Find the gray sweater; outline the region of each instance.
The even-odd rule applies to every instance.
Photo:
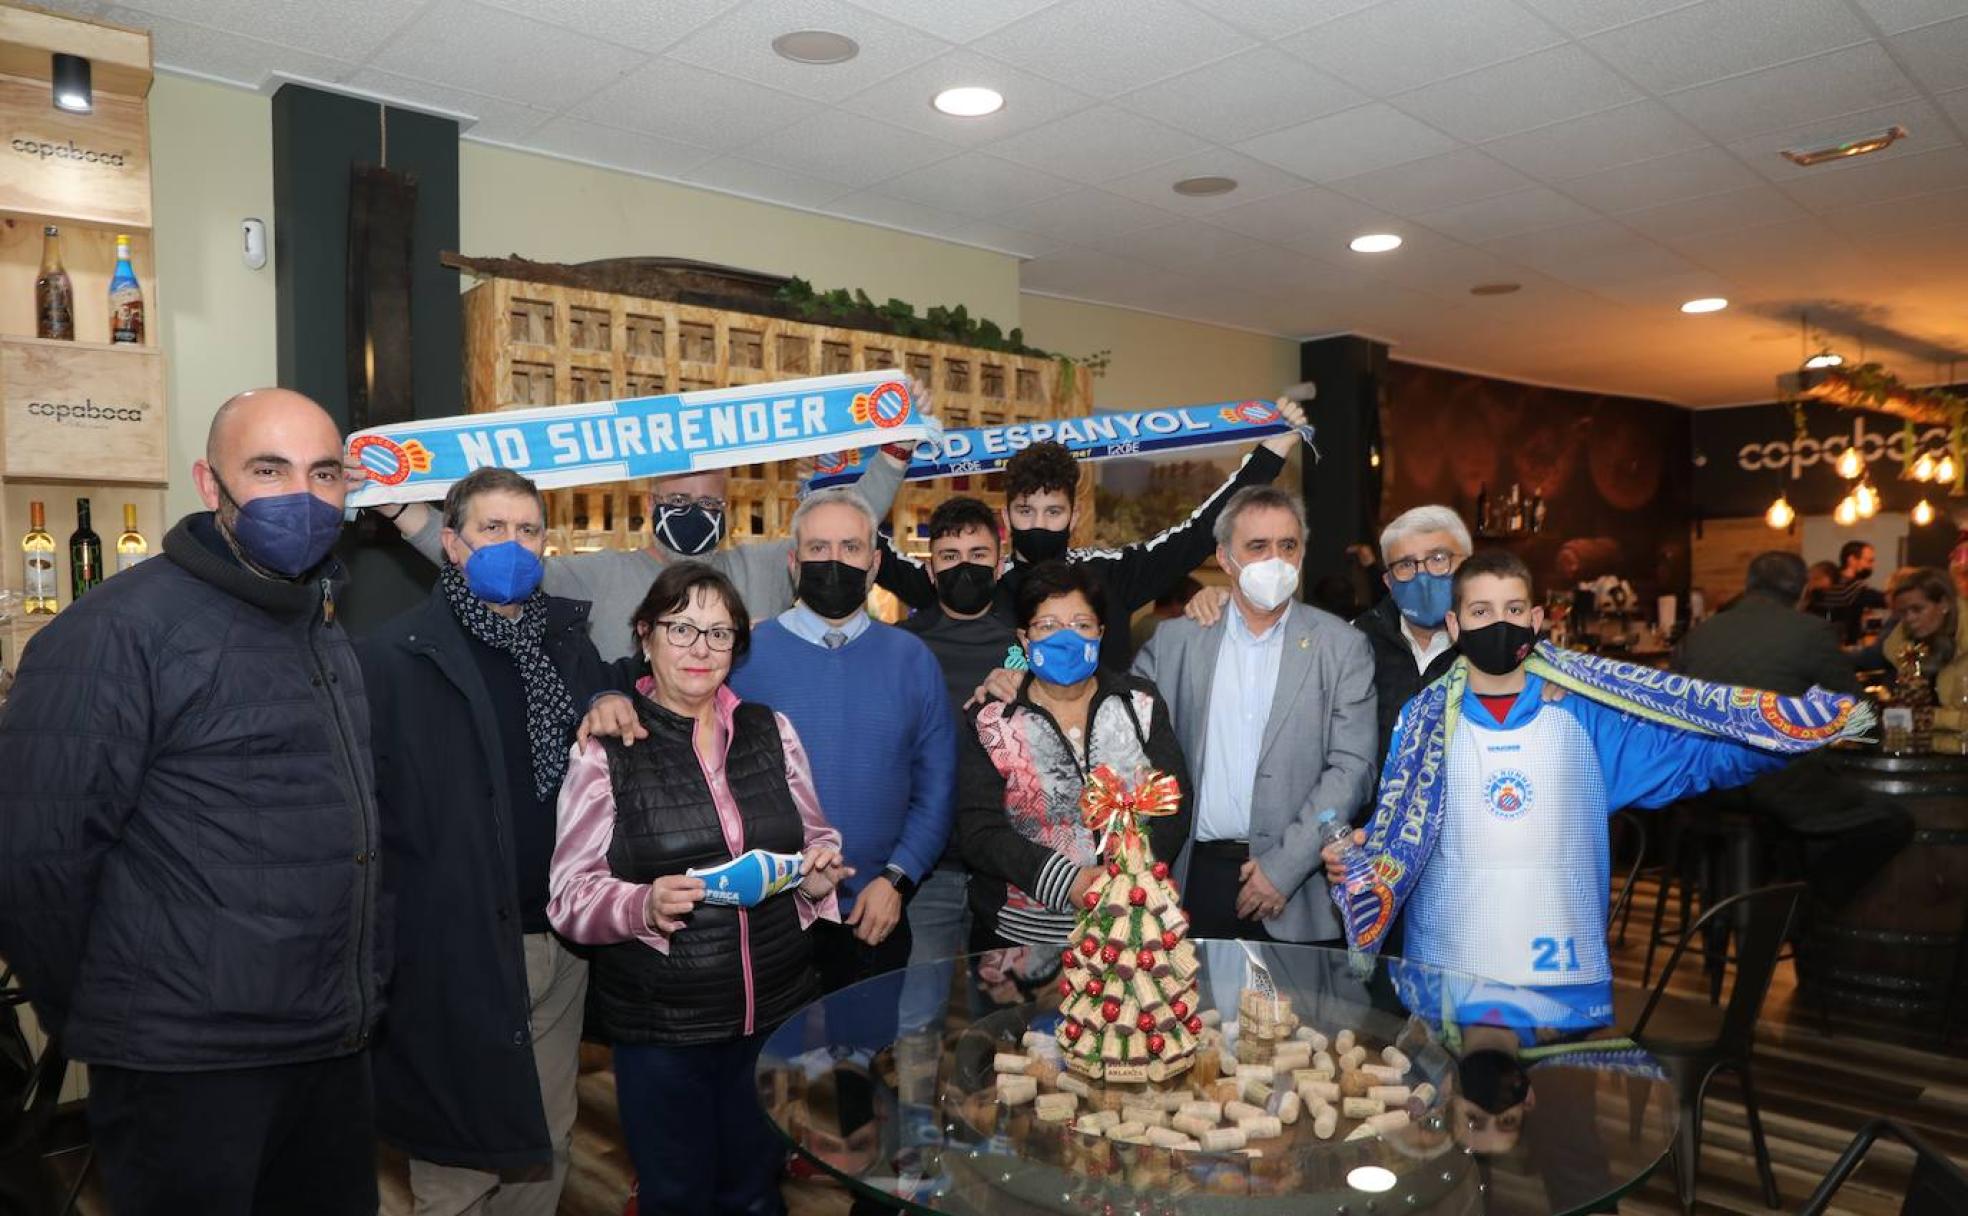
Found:
[[[666,562],[677,557],[657,545],[632,551],[609,550],[547,557],[543,585],[547,594],[591,603],[589,634],[604,662],[634,654],[636,646],[629,620]],[[755,625],[786,611],[793,603],[793,583],[788,571],[791,539],[771,539],[730,545],[698,558],[732,579]],[[887,518],[904,474],[893,460],[874,458],[856,485],[878,517]],[[407,538],[416,550],[433,563],[442,564],[441,515],[434,504],[423,528]]]

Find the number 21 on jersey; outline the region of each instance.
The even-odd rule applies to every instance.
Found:
[[[1531,944],[1534,955],[1532,970],[1543,972],[1579,971],[1580,967],[1574,938],[1569,937],[1561,939],[1549,937],[1533,938]]]

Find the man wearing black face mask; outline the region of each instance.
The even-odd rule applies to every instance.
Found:
[[[144,562],[69,605],[28,644],[0,728],[0,946],[42,1021],[70,1058],[90,1065],[89,1125],[111,1207],[120,1214],[375,1213],[377,1201],[368,1047],[386,974],[368,710],[360,667],[334,613],[343,571],[329,553],[340,528],[345,491],[341,439],[330,416],[300,394],[274,388],[238,395],[218,410],[193,477],[207,511],[186,516],[164,539],[162,560]]]

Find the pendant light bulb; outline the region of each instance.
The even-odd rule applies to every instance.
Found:
[[[1840,477],[1850,480],[1858,478],[1863,470],[1862,460],[1855,447],[1848,446],[1837,459],[1835,469]]]
[[[1935,511],[1931,504],[1924,498],[1914,506],[1911,512],[1911,520],[1915,525],[1924,527],[1932,523],[1935,517]]]
[[[1774,501],[1766,511],[1765,520],[1770,528],[1781,531],[1789,528],[1795,519],[1795,511],[1785,496],[1780,494],[1779,498]]]
[[[1849,495],[1840,501],[1833,514],[1834,522],[1841,526],[1853,526],[1858,520],[1858,511],[1853,498]]]
[[[1935,481],[1942,484],[1953,484],[1957,477],[1957,467],[1952,453],[1942,454],[1936,465],[1934,473]]]
[[[1880,504],[1877,491],[1867,483],[1862,482],[1853,490],[1852,497],[1860,519],[1870,519],[1876,515]]]
[[[1936,462],[1931,452],[1922,452],[1914,462],[1911,469],[1911,475],[1916,481],[1929,482],[1934,479],[1936,468]]]

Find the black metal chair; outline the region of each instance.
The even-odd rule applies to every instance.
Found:
[[[1968,1211],[1968,1173],[1915,1133],[1889,1119],[1879,1118],[1865,1124],[1799,1212],[1799,1216],[1821,1216],[1829,1211],[1834,1195],[1862,1163],[1874,1142],[1883,1135],[1899,1140],[1914,1150],[1915,1162],[1900,1210],[1900,1216],[1961,1216]]]
[[[0,973],[0,1054],[8,1081],[8,1100],[0,1110],[0,1211],[67,1216],[75,1207],[93,1161],[92,1155],[62,1203],[57,1204],[54,1174],[46,1167],[47,1140],[69,1063],[56,1040],[50,1036],[38,1057],[32,1056],[18,1022],[19,1010],[27,1004],[26,992],[12,984],[12,972]]]
[[[1613,897],[1608,914],[1608,936],[1614,945],[1622,947],[1626,944],[1627,922],[1630,917],[1635,888],[1646,862],[1648,835],[1643,821],[1637,813],[1627,810],[1614,815],[1609,828],[1609,852],[1616,861],[1623,847],[1631,847],[1632,859],[1625,873],[1625,881]],[[1617,937],[1612,933],[1615,923],[1618,927]]]
[[[1677,1192],[1685,1211],[1693,1212],[1703,1123],[1702,1114],[1709,1084],[1720,1071],[1733,1071],[1739,1080],[1765,1204],[1775,1209],[1780,1201],[1758,1110],[1751,1065],[1757,1022],[1805,884],[1791,883],[1745,892],[1713,904],[1679,939],[1628,1033],[1660,1061],[1676,1090],[1680,1119],[1674,1151]],[[1735,981],[1725,1005],[1718,1011],[1698,1001],[1676,1000],[1664,1007],[1668,987],[1685,952],[1711,927],[1726,927],[1736,940]],[[1668,1008],[1681,1025],[1657,1026],[1656,1014]]]

